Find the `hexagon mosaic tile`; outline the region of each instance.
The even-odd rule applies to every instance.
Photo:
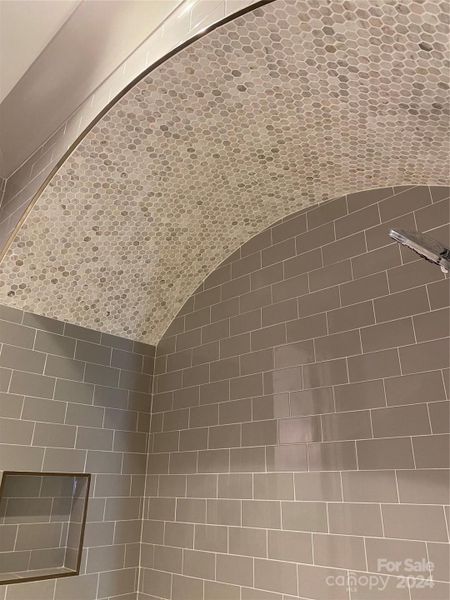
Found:
[[[448,176],[447,124],[448,120],[448,2],[432,0],[276,0],[213,31],[171,58],[136,85],[91,131],[50,182],[12,244],[1,266],[0,302],[59,319],[151,343],[156,343],[178,310],[208,273],[247,239],[280,218],[312,204],[368,188],[412,184],[447,184]]]

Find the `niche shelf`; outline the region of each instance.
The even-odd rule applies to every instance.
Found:
[[[0,485],[0,585],[79,575],[90,483],[90,474],[76,473],[59,473],[4,471]]]

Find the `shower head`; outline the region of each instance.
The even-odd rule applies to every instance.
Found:
[[[408,247],[428,261],[440,266],[443,273],[448,273],[450,266],[450,249],[438,241],[417,231],[396,230],[390,229],[389,236],[399,243]]]

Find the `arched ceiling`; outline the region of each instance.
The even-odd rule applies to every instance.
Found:
[[[445,58],[448,29],[447,1],[426,0],[276,0],[218,28],[166,61],[127,93],[84,139],[45,189],[9,249],[1,266],[0,302],[97,329],[155,344],[179,309],[204,277],[244,241],[277,219],[314,203],[369,188],[413,184],[447,184],[448,65]]]

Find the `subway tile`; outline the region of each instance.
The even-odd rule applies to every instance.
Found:
[[[298,501],[338,501],[342,500],[341,491],[341,487],[339,473],[329,472],[314,473],[313,471],[306,473],[294,473],[295,499]]]
[[[372,204],[357,211],[353,211],[349,215],[339,218],[334,222],[336,233],[336,237],[337,239],[351,235],[379,224],[380,222],[380,217],[377,204]]]
[[[22,409],[24,406],[24,400],[22,396],[0,392],[0,417],[4,417],[18,419],[22,413]],[[35,420],[32,413],[30,416],[30,410],[28,407],[23,417],[25,419]],[[32,399],[35,400],[41,400],[39,399]],[[48,402],[45,399],[44,402]],[[65,407],[63,404],[64,409],[65,411]]]
[[[340,198],[320,204],[316,207],[307,211],[306,216],[309,230],[316,228],[325,223],[336,219],[346,214],[347,212],[346,196]]]
[[[398,245],[389,245],[371,251],[352,259],[352,268],[355,279],[364,277],[396,267],[401,264],[401,253]]]
[[[179,440],[179,431],[173,431],[169,432],[155,433],[153,440],[153,452],[169,452],[178,450]]]
[[[438,227],[443,223],[447,222],[450,210],[448,197],[443,200],[415,211],[415,215],[417,226],[420,231],[427,231],[436,227]]]
[[[209,364],[202,364],[190,368],[184,369],[182,377],[183,387],[189,387],[198,385],[209,382]]]
[[[232,525],[237,526],[241,525],[241,505],[239,500],[225,499],[207,499],[207,522],[209,523],[221,525]]]
[[[313,565],[298,564],[298,573],[299,593],[302,598],[316,598],[322,600],[350,600],[348,585],[338,585],[338,582],[347,582],[347,571]],[[330,582],[335,582],[335,585],[330,585]]]
[[[241,375],[247,375],[273,369],[274,363],[274,354],[272,348],[265,349],[241,355],[240,358]]]
[[[226,401],[230,399],[229,382],[227,379],[221,380],[200,386],[200,404],[202,405]],[[237,362],[233,359],[231,359],[231,364],[227,365],[227,370],[235,372]],[[219,370],[220,370],[224,367],[221,366]]]
[[[235,278],[251,272],[260,268],[261,268],[261,252],[256,252],[247,255],[233,262],[231,266],[232,270],[232,278]]]
[[[179,450],[184,451],[206,449],[208,445],[208,428],[198,428],[194,430],[184,430],[180,432],[180,441]]]
[[[388,187],[384,188],[367,190],[360,192],[354,193],[347,196],[347,201],[349,212],[362,209],[364,207],[375,203],[380,201],[393,195],[394,191],[392,187]]]
[[[372,436],[370,419],[370,415],[368,411],[358,411],[354,412],[343,412],[332,414],[322,415],[321,420],[322,424],[323,440],[328,441],[351,440],[371,438]]]
[[[250,275],[246,275],[234,279],[222,285],[222,300],[228,300],[226,299],[237,297],[250,291]]]
[[[273,529],[281,529],[281,515],[280,502],[276,501],[260,501],[244,500],[242,503],[242,525],[245,527],[268,528]]]
[[[331,334],[327,336],[314,339],[316,361],[323,361],[341,357],[344,356],[349,356],[362,353],[359,332],[357,331],[350,331],[341,333]]]
[[[322,532],[328,531],[326,502],[303,502],[299,503],[285,502],[281,503],[283,529],[290,530],[313,532],[317,531]]]
[[[152,381],[152,377],[146,374],[142,374],[130,371],[121,370],[119,380],[119,388],[141,392],[149,392],[151,389]]]
[[[186,451],[184,452],[174,452],[170,454],[169,463],[169,472],[176,474],[182,474],[193,473],[197,471],[197,453],[194,451]]]
[[[55,379],[47,376],[19,371],[15,370],[12,374],[8,392],[13,393],[46,398],[52,398],[55,385]]]
[[[128,339],[105,333],[101,333],[101,344],[105,346],[111,346],[111,347],[128,351],[133,351],[133,341]]]
[[[112,450],[113,438],[113,431],[109,430],[100,430],[95,428],[81,427],[77,427],[76,448],[91,450],[106,450],[104,451]]]
[[[205,291],[195,294],[194,301],[194,312],[199,310],[205,307],[207,307],[220,301],[221,297],[221,291],[219,286],[213,287]],[[190,315],[186,315],[186,325],[188,320],[193,314],[193,313],[188,314]]]
[[[211,322],[213,323],[239,314],[239,297],[228,299],[212,306],[211,309]],[[204,331],[205,327],[201,329]],[[197,343],[192,345],[198,345]]]
[[[226,402],[219,404],[219,421],[221,424],[238,423],[251,420],[252,410],[252,404],[251,399],[245,399],[234,401]]]
[[[264,307],[262,310],[262,323],[263,327],[285,322],[294,319],[298,318],[297,309],[297,303],[295,299],[290,299]]]
[[[268,228],[251,238],[240,247],[240,256],[244,257],[250,254],[254,254],[254,253],[263,249],[271,245],[272,235],[272,230]]]
[[[304,533],[288,531],[268,531],[268,557],[274,559],[285,561],[303,563],[312,563],[312,554],[311,535]]]
[[[431,203],[431,196],[429,188],[426,186],[417,186],[404,191],[380,202],[380,212],[382,221],[387,221],[404,214],[418,209]]]
[[[74,339],[53,333],[37,330],[34,349],[39,351],[70,358],[74,357],[76,341]]]
[[[220,357],[220,346],[219,341],[214,341],[192,349],[192,366],[207,363],[211,361],[218,360]]]
[[[323,266],[321,250],[318,248],[305,252],[295,257],[289,259],[284,262],[284,277],[287,279],[306,273],[311,270],[318,269]]]
[[[230,555],[218,554],[216,557],[216,579],[222,581],[239,585],[244,585],[251,586],[253,583],[253,563],[252,559]]]
[[[315,228],[313,230],[302,233],[296,237],[296,242],[297,254],[301,254],[323,246],[335,240],[334,222],[329,222]]]
[[[32,348],[35,337],[35,330],[29,327],[5,321],[0,321],[0,342],[24,348]]]
[[[244,333],[238,335],[227,338],[220,341],[220,356],[222,359],[227,358],[238,355],[243,354],[250,351],[250,333]]]
[[[217,449],[215,450],[209,450],[199,451],[198,456],[198,473],[213,473],[228,472],[230,469],[230,449]]]
[[[195,527],[195,535],[194,548],[197,550],[206,550],[212,552],[227,552],[227,528],[225,527],[214,525],[203,525],[197,524]],[[171,568],[166,570],[172,570]]]
[[[359,469],[391,469],[414,468],[414,463],[410,438],[377,439],[356,441]]]
[[[210,378],[211,382],[223,380],[238,376],[239,374],[239,357],[232,357],[230,358],[224,359],[210,363]]]
[[[411,318],[406,318],[367,327],[361,329],[361,339],[364,352],[369,352],[415,343],[415,336]]]
[[[270,286],[269,286],[252,291],[239,297],[240,313],[244,313],[269,305],[272,301],[271,290]]]
[[[185,316],[185,329],[187,333],[193,330],[198,332],[198,328],[204,325],[210,324],[211,320],[210,315],[210,307],[208,306],[207,308],[203,308],[195,311]],[[196,332],[196,337],[198,337],[198,333]]]
[[[203,583],[201,579],[191,578],[173,574],[172,595],[173,600],[197,600],[203,598]]]
[[[400,502],[404,503],[425,504],[449,504],[450,496],[450,474],[448,470],[444,469],[420,469],[416,470],[401,470],[397,472],[397,478]]]
[[[366,251],[366,244],[365,237],[363,232],[359,232],[326,245],[322,247],[323,262],[325,267],[326,266],[333,264],[363,253]]]
[[[209,428],[209,440],[208,438],[209,448],[228,448],[240,446],[241,432],[240,424],[233,424],[229,425],[222,425]]]
[[[448,542],[448,535],[446,529],[443,507],[437,506],[405,505],[383,505],[381,506],[386,537],[405,539]]]
[[[0,439],[3,444],[16,444],[26,446],[30,445],[33,435],[34,423],[17,420],[0,418]]]
[[[184,548],[193,548],[194,532],[194,525],[189,523],[178,523],[169,521],[165,523],[164,532],[164,543],[168,546],[172,546]]]
[[[425,401],[432,402],[438,400],[443,400],[445,397],[445,391],[440,371],[427,372],[388,378],[385,381],[386,396],[388,405],[395,405],[419,403]]]
[[[366,544],[368,567],[370,571],[377,572],[388,573],[387,566],[388,561],[398,563],[398,570],[395,574],[410,576],[411,573],[405,563],[406,558],[417,563],[421,562],[428,563],[425,543],[416,541],[387,539],[373,539],[367,538]]]
[[[313,537],[315,564],[340,568],[344,568],[366,570],[366,560],[365,555],[364,542],[362,537],[355,537],[348,535],[343,536],[341,535],[314,534]]]
[[[251,332],[251,350],[260,350],[281,344],[286,343],[286,329],[284,323],[281,323],[264,328]]]
[[[450,404],[448,400],[443,402],[439,402],[428,404],[431,426],[433,434],[450,433]]]
[[[262,266],[265,267],[272,265],[272,264],[281,262],[295,256],[296,252],[295,239],[292,237],[288,238],[273,244],[273,245],[262,250]],[[275,229],[272,231],[276,231],[276,227]],[[256,269],[252,269],[253,272]]]
[[[349,377],[351,382],[369,379],[374,379],[396,375],[400,373],[400,364],[396,350],[385,350],[377,352],[372,352],[359,356],[353,356],[348,359],[348,363]]]
[[[367,243],[367,248],[369,251],[393,243],[389,237],[389,231],[392,229],[398,229],[415,230],[416,228],[414,217],[412,212],[393,219],[371,228],[365,231]]]
[[[391,470],[380,470],[378,471],[355,471],[342,473],[342,483],[344,499],[345,502],[398,502],[395,472]]]
[[[295,298],[308,292],[308,276],[306,272],[300,275],[295,276],[280,282],[272,285],[272,296],[273,302],[277,302],[292,298]]]
[[[303,366],[303,372],[304,388],[306,389],[320,387],[326,387],[332,385],[347,383],[348,379],[346,361],[343,359],[337,359],[335,360],[312,364]],[[354,359],[360,357],[352,357]]]
[[[302,388],[302,374],[300,366],[299,366],[265,372],[263,376],[264,392],[266,395],[271,394],[279,394],[285,392],[298,390]]]
[[[265,447],[256,447],[254,448],[231,449],[229,455],[229,470],[232,472],[245,472],[266,471],[266,462]]]
[[[94,363],[105,365],[109,365],[111,358],[111,349],[108,347],[93,343],[78,340],[76,346],[75,358],[79,360]]]
[[[290,392],[290,410],[291,416],[302,416],[325,413],[334,411],[334,406],[332,388],[325,387],[323,388],[315,388],[302,391]],[[280,417],[285,415],[276,415]]]
[[[183,570],[183,574],[206,579],[213,580],[215,573],[215,555],[212,553],[186,549],[183,554],[184,558]]]
[[[287,341],[288,343],[317,337],[322,335],[326,335],[327,331],[326,316],[324,312],[320,314],[306,317],[291,321],[286,324],[286,340],[274,340],[274,345],[278,345]]]
[[[351,282],[345,283],[341,286],[341,301],[343,306],[351,305],[376,298],[382,296],[386,296],[389,292],[387,280],[385,271],[383,272],[361,278]],[[380,300],[380,302],[385,299],[384,298]]]
[[[217,497],[217,479],[216,475],[204,474],[192,474],[187,476],[187,489],[186,494],[188,497],[207,498],[211,497],[212,498]]]
[[[353,470],[357,468],[356,453],[354,442],[345,441],[341,442],[313,443],[308,444],[308,462],[310,471],[316,471]]]
[[[450,468],[450,436],[447,434],[436,434],[429,436],[423,436],[413,437],[412,440],[416,468]]]
[[[233,499],[250,498],[253,496],[252,483],[252,476],[249,474],[244,474],[233,473],[229,474],[220,474],[218,477],[218,489],[217,494],[219,498],[228,498]]]
[[[1,368],[0,366],[0,391],[4,392],[8,391],[12,375],[12,371],[9,369]]]
[[[390,437],[414,435],[422,435],[431,433],[428,417],[427,408],[425,404],[414,404],[416,405],[376,409],[372,411],[372,421],[374,437]]]
[[[298,300],[299,316],[304,317],[334,309],[340,306],[340,298],[339,289],[336,285],[335,287],[329,288],[308,294],[299,298]],[[298,316],[295,315],[285,320],[290,320],[295,318]]]
[[[45,368],[45,374],[48,375],[60,378],[78,381],[82,381],[84,375],[85,363],[80,361],[76,361],[72,359],[50,355],[48,355]],[[95,365],[86,365],[87,368],[97,366]],[[86,381],[91,382],[88,378],[86,376]]]
[[[255,587],[271,591],[278,591],[287,594],[291,594],[295,595],[297,592],[297,582],[296,565],[289,563],[284,563],[280,561],[276,561],[260,559],[254,559]]]
[[[117,387],[119,382],[119,369],[109,367],[100,365],[91,364],[87,363],[84,378],[85,382],[107,386]],[[70,378],[74,380],[74,377]],[[48,362],[47,367],[48,369]]]
[[[240,600],[240,588],[237,586],[228,584],[209,581],[205,581],[204,588],[204,600]]]
[[[411,315],[428,311],[428,301],[425,288],[421,287],[414,289],[389,295],[383,298],[375,299],[374,304],[376,317],[377,321],[388,321]]]
[[[279,224],[272,227],[271,230],[273,242],[275,243],[285,239],[293,237],[306,230],[306,213],[301,213]]]
[[[434,543],[428,542],[427,545],[428,553],[430,562],[433,563],[432,575],[434,579],[444,581],[450,581],[450,545],[443,543]]]
[[[230,330],[230,335],[235,335],[258,329],[261,327],[262,320],[260,308],[231,318],[229,322]],[[228,336],[228,331],[222,336],[224,338]]]
[[[390,269],[387,273],[391,293],[399,292],[444,279],[443,273],[433,265],[426,261],[415,261]]]
[[[69,403],[67,407],[65,423],[69,425],[79,425],[95,427],[102,427],[104,414],[103,408],[88,405],[73,403]],[[105,423],[105,427],[112,429],[112,427],[108,427]]]
[[[201,339],[203,344],[221,339],[227,337],[230,333],[229,329],[230,325],[230,319],[225,319],[201,328]]]
[[[203,406],[190,408],[190,412],[189,425],[192,428],[202,427],[210,425],[217,425],[219,421],[218,413],[218,407],[217,403]]]
[[[266,449],[266,454],[267,470],[270,471],[280,472],[285,471],[303,471],[307,470],[307,444],[290,444],[292,445],[274,446],[268,446]]]
[[[253,420],[266,420],[281,417],[285,417],[289,416],[289,393],[283,393],[281,394],[271,395],[253,398],[252,399]]]
[[[415,334],[418,342],[426,341],[440,338],[446,336],[450,329],[450,313],[448,309],[442,309],[413,316]]]
[[[253,272],[250,275],[250,286],[252,290],[256,290],[269,285],[279,282],[283,280],[283,263],[276,263]]]
[[[360,504],[355,504],[344,502],[340,503],[330,503],[328,507],[329,523],[330,533],[335,533],[349,535],[358,535],[382,537],[383,533],[380,507],[376,504],[370,504],[366,503]]]
[[[450,290],[448,285],[448,281],[443,280],[428,285],[427,287],[429,298],[431,311],[443,307],[448,307],[450,304]]]
[[[0,320],[18,324],[22,323],[22,318],[23,320],[24,315],[23,311],[17,309],[12,307],[2,305],[0,308]]]
[[[283,419],[279,421],[279,444],[285,444],[320,441],[322,437],[321,432],[320,418],[315,416],[309,416],[307,417],[303,417],[287,419]]]
[[[43,470],[53,472],[81,472],[83,471],[86,459],[86,455],[85,451],[60,448],[46,448],[43,464]]]
[[[230,384],[230,399],[234,400],[244,398],[261,395],[263,392],[262,374],[252,374],[231,379]]]
[[[269,420],[265,421],[260,421],[249,423],[242,423],[242,446],[255,446],[275,444],[277,441],[277,420]]]
[[[187,387],[177,390],[173,391],[173,408],[176,410],[197,406],[199,404],[200,396],[200,390],[199,386],[193,386],[191,387]]]
[[[253,557],[266,557],[266,532],[261,529],[254,529],[246,527],[231,527],[228,529],[229,533],[229,553],[237,555],[243,555]]]
[[[379,380],[367,381],[335,386],[334,390],[336,407],[336,411],[345,411],[358,410],[385,406],[385,399],[383,386],[383,382],[380,378]]]
[[[315,269],[308,273],[310,290],[312,292],[341,284],[352,280],[352,269],[350,260],[343,260],[341,262]]]
[[[24,371],[43,374],[46,357],[44,353],[4,344],[0,356],[0,366],[13,369],[20,369]]]
[[[154,567],[159,570],[174,573],[180,573],[182,569],[182,550],[178,548],[174,548],[161,546],[155,546],[154,551]]]
[[[402,372],[406,374],[448,367],[450,363],[449,348],[449,341],[447,337],[442,339],[428,342],[418,343],[414,345],[404,347],[399,349],[400,361],[402,368]]]
[[[201,335],[202,329],[198,328],[192,330],[185,333],[178,334],[176,337],[176,351],[179,351],[191,348],[197,346],[201,343]]]
[[[0,470],[22,470],[39,471],[42,469],[42,465],[45,449],[27,446],[9,445],[5,443],[0,443]]]
[[[88,328],[82,327],[66,322],[64,330],[64,335],[68,337],[72,337],[77,339],[95,343],[100,343],[101,333]]]

